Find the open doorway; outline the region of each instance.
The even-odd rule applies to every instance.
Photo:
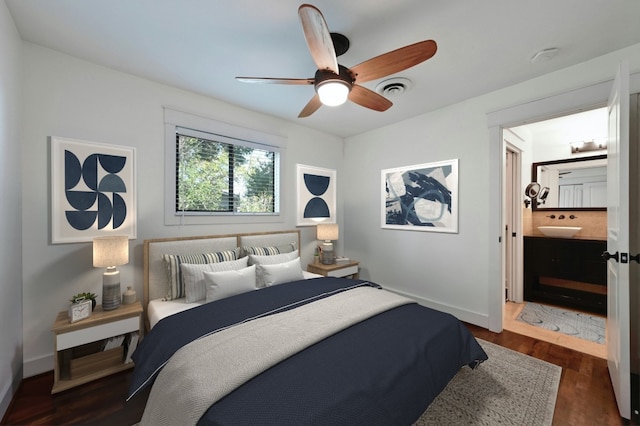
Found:
[[[504,129],[503,134],[505,150],[504,185],[504,205],[505,237],[504,252],[505,301],[502,328],[558,344],[606,359],[606,345],[552,330],[554,323],[547,328],[531,325],[532,321],[524,321],[534,303],[526,300],[523,281],[525,252],[523,239],[542,236],[536,227],[541,224],[562,225],[583,225],[583,237],[606,240],[606,211],[581,210],[581,197],[573,197],[570,205],[559,197],[570,189],[579,194],[593,186],[590,182],[600,179],[588,177],[585,183],[577,183],[575,176],[581,173],[562,169],[553,171],[561,186],[552,188],[548,199],[528,199],[525,195],[525,189],[532,180],[532,163],[563,161],[569,162],[573,159],[582,159],[606,153],[607,125],[607,111],[605,107]],[[545,301],[543,310],[553,311],[567,307],[554,305],[553,301]],[[570,306],[568,313],[577,312],[584,317],[592,314],[587,310]],[[585,151],[584,146],[597,147],[594,151]],[[593,321],[599,323],[598,313]],[[541,179],[538,175],[536,180],[540,183]],[[606,179],[606,165],[604,174]]]

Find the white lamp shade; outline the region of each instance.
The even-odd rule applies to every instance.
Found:
[[[129,260],[129,242],[127,236],[112,236],[94,237],[93,244],[93,267],[112,267],[127,264]]]
[[[317,224],[317,239],[320,240],[330,241],[331,240],[337,240],[339,237],[339,229],[338,224],[332,224],[326,223],[328,224]]]
[[[317,92],[322,104],[328,106],[337,106],[345,103],[348,97],[350,89],[343,81],[328,81],[317,86]]]

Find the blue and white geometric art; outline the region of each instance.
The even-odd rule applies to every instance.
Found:
[[[52,243],[62,243],[90,241],[96,236],[111,234],[126,235],[130,238],[136,238],[135,167],[135,149],[70,139],[51,137],[52,229]]]
[[[297,226],[307,226],[316,225],[321,222],[326,223],[335,223],[336,185],[336,174],[335,170],[325,169],[297,164],[297,171],[298,212],[297,221]]]

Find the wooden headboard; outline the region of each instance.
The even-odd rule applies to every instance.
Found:
[[[204,236],[161,238],[144,240],[144,246],[143,250],[144,262],[143,304],[146,319],[146,308],[150,300],[161,298],[167,295],[167,273],[161,257],[164,254],[186,254],[216,252],[224,250],[232,250],[238,247],[252,247],[281,246],[295,241],[300,249],[300,230],[288,230],[286,231],[277,231]]]

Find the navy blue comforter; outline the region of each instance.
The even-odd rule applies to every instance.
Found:
[[[419,417],[462,366],[468,365],[473,367],[488,357],[465,326],[453,316],[415,304],[408,304],[385,312],[353,326],[300,352],[252,379],[212,406],[199,421],[203,425],[409,425]],[[289,309],[356,286],[380,286],[364,281],[339,278],[318,278],[279,285],[206,304],[161,320],[141,342],[133,355],[135,369],[129,397],[152,383],[156,375],[176,350],[195,339],[246,320]]]

